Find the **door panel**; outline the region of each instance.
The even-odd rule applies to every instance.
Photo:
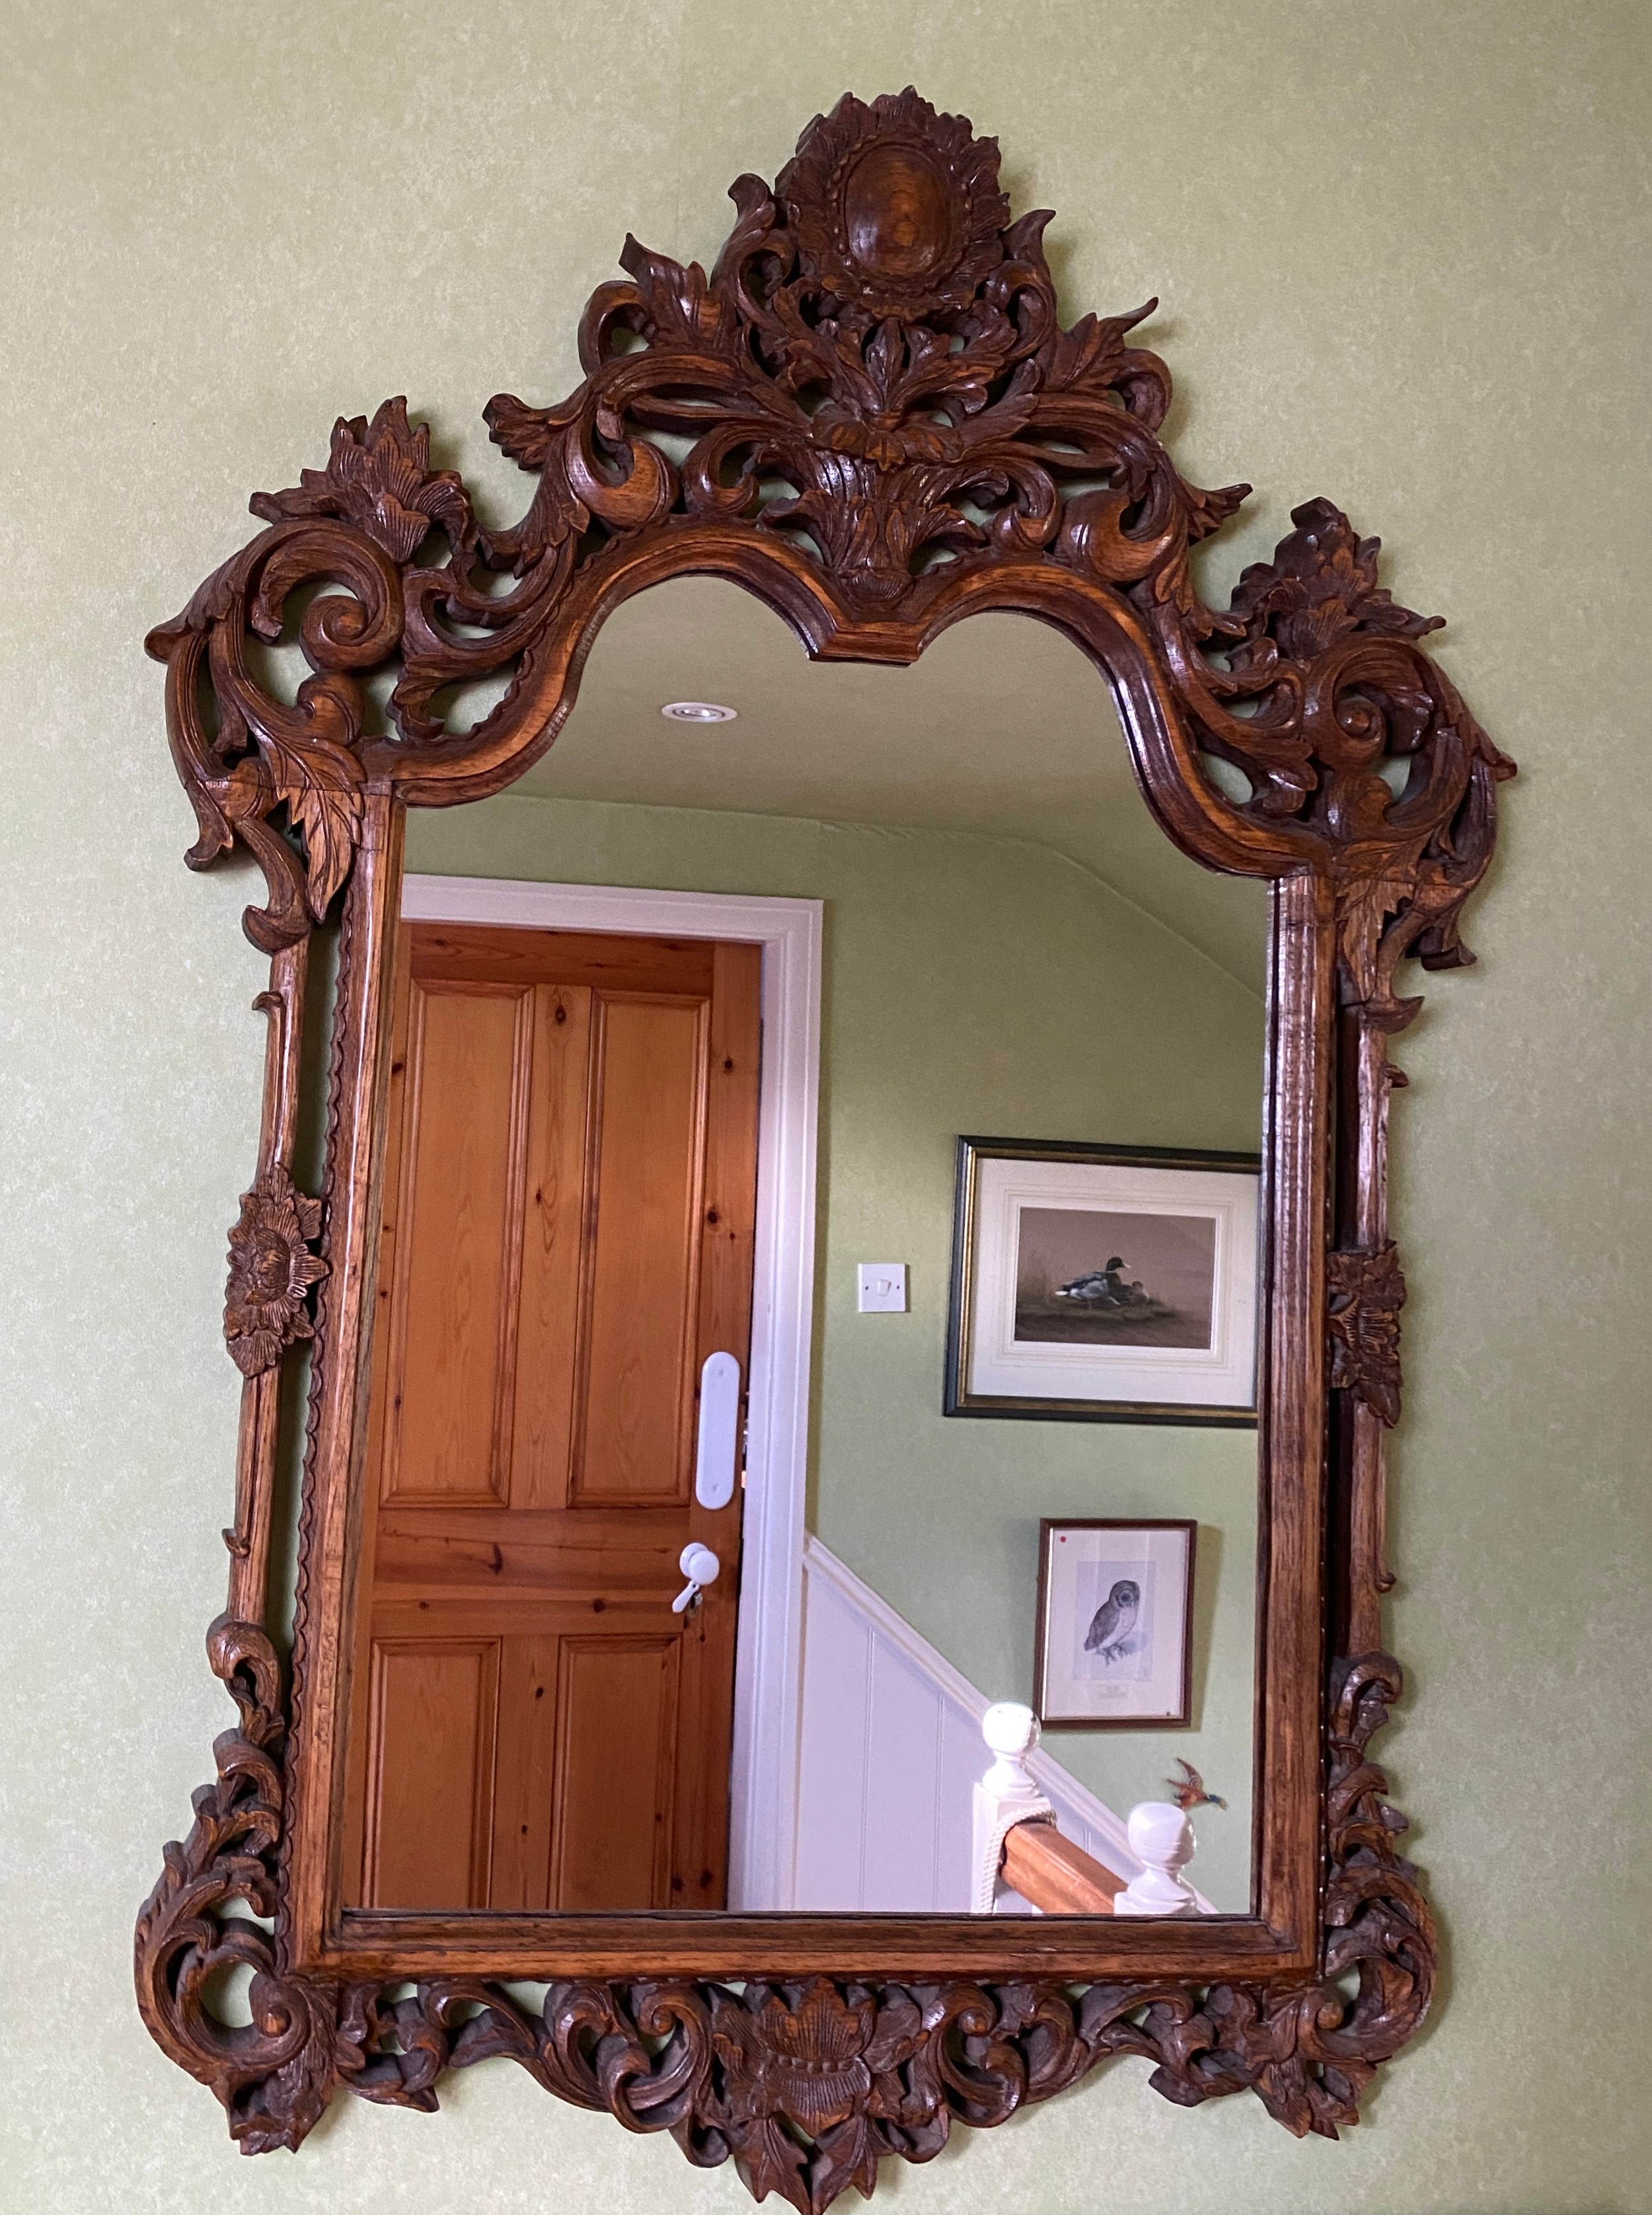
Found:
[[[487,1900],[499,1655],[498,1639],[437,1639],[373,1641],[370,1682],[370,1795],[365,1904],[404,1908],[486,1905]]]
[[[690,1353],[694,1338],[707,1034],[707,1003],[603,996],[597,1012],[599,1138],[590,1205],[594,1219],[589,1238],[590,1304],[582,1371],[583,1419],[571,1505],[686,1500],[689,1482]]]
[[[700,1367],[713,1349],[749,1356],[760,1039],[759,948],[591,935],[421,925],[401,932],[382,1237],[356,1627],[344,1904],[536,1909],[721,1905],[725,1891],[742,1494],[713,1512],[691,1494]],[[691,1538],[717,1551],[723,1573],[692,1612],[673,1615],[680,1551]]]
[[[547,1905],[547,1876],[551,1847],[554,1748],[554,1703],[556,1699],[559,1641],[553,1635],[530,1632],[503,1638],[499,1692],[499,1742],[511,1750],[510,1759],[498,1764],[493,1798],[493,1842],[488,1905],[499,1910],[538,1910]]]
[[[530,1181],[524,1192],[517,1336],[532,1354],[518,1365],[515,1391],[510,1498],[513,1509],[560,1509],[567,1502],[574,1419],[574,1328],[581,1302],[583,1238],[590,1114],[592,992],[587,985],[540,984],[534,988],[534,1037],[529,1151]]]
[[[566,1911],[608,1907],[616,1895],[659,1908],[670,1905],[672,1790],[676,1740],[680,1639],[669,1635],[584,1635],[561,1640],[559,1678],[558,1747],[550,1905]]]
[[[395,1298],[397,1390],[389,1416],[393,1447],[384,1463],[386,1499],[504,1500],[509,1475],[499,1450],[499,1421],[510,1395],[529,1058],[532,1035],[532,996],[525,991],[421,982],[413,989],[410,1021],[412,1118],[405,1155],[401,1271]]]

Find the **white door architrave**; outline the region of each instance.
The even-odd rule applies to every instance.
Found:
[[[746,1480],[731,1780],[730,1909],[759,1911],[790,1908],[794,1894],[802,1653],[802,1590],[814,1272],[817,1141],[823,906],[820,900],[409,874],[403,881],[403,919],[757,942],[762,948],[762,1034],[752,1332],[748,1390]]]

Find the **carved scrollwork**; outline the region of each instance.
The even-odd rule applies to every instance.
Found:
[[[732,2160],[756,2199],[774,2192],[805,2215],[819,2215],[852,2186],[870,2197],[884,2159],[927,2160],[941,2150],[955,2121],[984,2128],[1067,2088],[1102,2060],[1133,2054],[1153,2060],[1153,2087],[1181,2105],[1249,2089],[1288,2129],[1330,2136],[1357,2120],[1357,2100],[1379,2065],[1415,2032],[1429,2003],[1435,1944],[1428,1908],[1394,1843],[1404,1828],[1366,1750],[1401,1686],[1398,1664],[1380,1654],[1338,1664],[1330,1686],[1325,1941],[1319,1979],[1299,1987],[1193,1986],[1170,1981],[1093,1985],[1077,1997],[1056,1984],[854,1983],[820,1977],[743,1988],[663,1980],[553,1984],[536,2016],[499,1985],[465,1979],[425,1982],[408,1993],[282,1975],[266,1924],[276,1912],[283,1797],[278,1665],[267,1637],[254,1626],[219,1619],[208,1635],[209,1660],[237,1703],[241,1724],[217,1740],[217,1782],[197,1792],[188,1839],[165,1848],[163,1870],[137,1924],[136,1970],[139,2009],[162,2050],[217,2094],[243,2152],[297,2147],[339,2087],[376,2102],[434,2110],[444,2071],[505,2056],[560,2098],[609,2113],[632,2131],[669,2131],[696,2166]],[[250,2024],[230,2028],[211,2005],[214,1979],[236,1967],[250,1968]]]
[[[1335,883],[1342,996],[1375,1028],[1397,1031],[1413,1017],[1421,1001],[1395,998],[1392,983],[1399,960],[1414,952],[1429,969],[1459,966],[1473,960],[1458,936],[1459,911],[1489,865],[1496,836],[1496,788],[1515,767],[1487,738],[1448,679],[1416,642],[1443,623],[1400,608],[1377,582],[1377,539],[1361,539],[1331,502],[1318,499],[1292,511],[1296,530],[1278,546],[1273,561],[1246,569],[1214,635],[1230,641],[1225,688],[1253,703],[1250,719],[1200,711],[1196,688],[1190,697],[1208,748],[1249,771],[1262,762],[1251,733],[1262,727],[1270,752],[1288,731],[1300,756],[1297,771],[1277,759],[1253,808],[1308,830],[1325,852]]]
[[[276,1862],[284,1811],[280,1756],[285,1730],[277,1660],[269,1640],[254,1626],[218,1619],[208,1633],[209,1661],[237,1703],[241,1725],[216,1741],[217,1779],[193,1795],[194,1822],[186,1841],[164,1848],[164,1868],[138,1921],[135,1957],[138,2004],[152,2035],[172,2059],[212,2089],[226,2110],[231,2134],[248,2153],[299,2144],[327,2104],[337,2073],[332,1990],[279,1976],[266,1929],[277,1909]],[[212,2008],[213,1986],[228,1970],[250,1968],[250,2024],[230,2028]]]
[[[738,219],[710,275],[626,241],[626,280],[598,288],[580,325],[583,385],[548,408],[501,394],[485,410],[493,439],[538,484],[522,522],[497,532],[480,526],[459,477],[431,467],[428,429],[410,427],[402,400],[336,425],[327,465],[252,506],[270,527],[149,641],[168,667],[173,747],[201,823],[197,867],[242,838],[266,868],[272,899],[247,924],[260,946],[289,944],[321,915],[351,865],[366,777],[409,784],[426,803],[498,788],[528,764],[567,709],[597,596],[631,554],[694,531],[717,539],[725,564],[774,593],[778,563],[805,581],[817,629],[866,634],[878,658],[915,651],[939,604],[986,569],[1029,562],[1118,595],[1151,640],[1163,687],[1200,746],[1243,770],[1252,796],[1236,803],[1208,782],[1197,797],[1213,840],[1237,831],[1246,865],[1265,874],[1307,862],[1336,881],[1343,997],[1392,1030],[1415,1011],[1392,983],[1404,955],[1441,967],[1465,960],[1457,917],[1491,854],[1496,781],[1513,772],[1418,642],[1438,624],[1398,606],[1376,580],[1376,550],[1328,500],[1300,506],[1272,562],[1246,570],[1225,613],[1206,607],[1192,584],[1189,550],[1235,512],[1249,488],[1203,492],[1183,479],[1159,435],[1172,394],[1168,370],[1129,335],[1153,307],[1063,327],[1041,242],[1048,212],[1009,219],[995,144],[908,91],[816,117],[773,188],[749,175],[732,187]],[[289,708],[254,681],[245,639],[278,639],[290,594],[327,581],[297,626],[311,674]],[[450,732],[438,709],[447,687],[504,676],[509,689],[474,729]],[[387,734],[366,731],[364,679],[395,669]]]
[[[554,1983],[536,2016],[498,1985],[465,1979],[428,1982],[395,1999],[375,1989],[278,1979],[262,1930],[224,1917],[233,1899],[269,1914],[280,1802],[268,1642],[243,1625],[214,1626],[214,1663],[242,1705],[242,1729],[219,1740],[219,1784],[196,1795],[197,1824],[185,1846],[168,1848],[167,1868],[138,1924],[139,1993],[147,2022],[167,2051],[216,2090],[246,2151],[300,2143],[336,2085],[375,2101],[433,2109],[444,2070],[509,2057],[558,2097],[610,2114],[632,2131],[669,2131],[696,2166],[732,2161],[756,2199],[774,2193],[806,2215],[819,2215],[852,2186],[870,2197],[883,2160],[927,2161],[943,2148],[954,2123],[988,2127],[1068,2088],[1100,2062],[1133,2054],[1153,2061],[1153,2087],[1183,2106],[1248,2089],[1293,2133],[1331,2136],[1358,2120],[1358,2101],[1378,2065],[1416,2032],[1431,1997],[1435,1942],[1429,1910],[1395,1843],[1405,1827],[1366,1750],[1401,1686],[1398,1664],[1381,1654],[1338,1663],[1330,1685],[1325,1945],[1319,1977],[1296,1986],[1193,1986],[1170,1981],[1093,1985],[1076,1997],[1060,1984],[855,1983],[822,1978],[730,1987],[664,1980]],[[226,2031],[204,2009],[202,1986],[229,1961],[254,1966],[252,2029]]]
[[[288,1725],[280,1697],[280,1668],[270,1640],[257,1626],[220,1617],[210,1628],[206,1645],[211,1667],[235,1699],[241,1722],[215,1741],[216,1781],[193,1795],[194,1821],[186,1841],[165,1846],[163,1871],[140,1913],[135,1934],[135,1971],[139,2012],[163,2052],[215,2093],[226,2111],[231,2136],[246,2153],[297,2148],[312,2129],[340,2083],[373,2101],[431,2108],[437,2103],[412,2070],[373,2051],[390,2019],[373,1988],[283,1974],[268,1928],[278,1911],[278,1863],[285,1810],[281,1758]],[[247,2024],[231,2024],[215,1986],[239,1968],[249,1970]]]
[[[773,190],[750,175],[731,187],[740,218],[708,278],[627,240],[621,258],[632,279],[594,295],[580,331],[587,385],[562,408],[542,411],[502,395],[486,411],[495,440],[525,468],[540,469],[548,524],[560,525],[577,500],[608,530],[633,531],[671,516],[741,520],[808,550],[848,611],[920,622],[951,564],[1047,555],[1117,585],[1147,579],[1234,511],[1247,488],[1207,494],[1184,484],[1155,435],[1170,401],[1170,377],[1157,357],[1125,342],[1152,307],[1062,329],[1041,242],[1047,211],[1012,222],[999,186],[996,141],[976,139],[964,120],[939,115],[911,90],[866,105],[849,96],[810,126]],[[646,442],[659,433],[693,441],[678,465]],[[536,553],[541,534],[531,512],[516,555]]]
[[[1390,1427],[1398,1421],[1400,1410],[1399,1312],[1407,1293],[1395,1246],[1391,1241],[1377,1251],[1332,1251],[1327,1257],[1328,1322],[1331,1347],[1331,1386],[1353,1391]]]

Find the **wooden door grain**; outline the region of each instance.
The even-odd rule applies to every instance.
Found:
[[[401,931],[366,1512],[356,1614],[346,1898],[361,1906],[617,1909],[724,1904],[741,1496],[712,1512],[694,1500],[693,1466],[700,1366],[713,1350],[749,1354],[760,1026],[757,947],[425,924]],[[673,1614],[681,1549],[692,1539],[714,1549],[725,1572],[691,1613]]]

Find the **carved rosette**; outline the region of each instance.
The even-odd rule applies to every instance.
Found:
[[[277,1163],[266,1169],[242,1199],[240,1217],[230,1232],[223,1332],[229,1353],[243,1374],[250,1378],[275,1366],[289,1345],[314,1335],[305,1304],[311,1287],[326,1274],[326,1264],[309,1249],[319,1235],[322,1203],[297,1191],[286,1170]]]
[[[1338,995],[1365,1058],[1337,1114],[1369,1140],[1387,1105],[1382,1044],[1418,1007],[1394,990],[1403,958],[1437,969],[1466,961],[1459,916],[1492,856],[1497,783],[1513,773],[1422,643],[1438,625],[1398,605],[1378,581],[1377,547],[1326,500],[1300,506],[1271,561],[1246,569],[1224,611],[1201,599],[1189,552],[1236,512],[1249,488],[1203,492],[1184,479],[1162,441],[1170,374],[1130,334],[1153,308],[1063,326],[1041,242],[1048,214],[1009,215],[994,143],[907,92],[816,117],[774,186],[746,175],[731,188],[737,219],[709,275],[626,241],[623,279],[598,288],[579,329],[584,383],[548,408],[499,395],[485,411],[494,440],[533,481],[521,521],[490,531],[399,399],[336,425],[326,464],[252,503],[264,529],[148,641],[167,668],[168,735],[200,829],[192,867],[246,845],[269,887],[245,927],[266,951],[295,946],[331,910],[354,864],[370,787],[431,806],[504,788],[555,733],[601,614],[642,582],[695,568],[739,576],[822,649],[900,660],[970,601],[1105,612],[1163,728],[1131,727],[1141,775],[1161,820],[1200,859],[1266,876],[1309,870],[1328,888],[1336,921]],[[994,2125],[1118,2053],[1148,2057],[1156,2089],[1182,2104],[1249,2089],[1292,2131],[1337,2134],[1374,2070],[1416,2030],[1432,1989],[1433,1931],[1366,1746],[1399,1688],[1398,1666],[1378,1652],[1337,1664],[1327,1693],[1324,1948],[1316,1977],[1251,1985],[800,1982],[556,1984],[535,2016],[499,1986],[460,1980],[339,1988],[283,1976],[264,1924],[278,1912],[283,1742],[302,1698],[312,1500],[303,1501],[293,1709],[284,1712],[269,1641],[251,1623],[215,1624],[210,1652],[242,1715],[138,1923],[139,2004],[162,2046],[217,2093],[245,2151],[298,2144],[338,2084],[372,2100],[430,2108],[443,2071],[505,2054],[560,2096],[673,2137],[696,2164],[734,2160],[750,2187],[817,2215],[851,2185],[869,2193],[884,2158],[929,2159],[956,2123]],[[225,1332],[240,1367],[260,1376],[309,1331],[318,1206],[272,1170],[253,1188],[233,1236]],[[1327,1261],[1331,1380],[1390,1423],[1398,1414],[1400,1275],[1376,1206]],[[450,688],[505,676],[504,696],[472,730],[449,730],[440,706]],[[310,672],[291,702],[267,688],[255,648],[289,640]],[[252,2024],[227,2029],[211,2005],[220,1971],[250,1967]],[[1243,799],[1201,774],[1200,751],[1241,771]],[[1357,1484],[1380,1488],[1380,1453],[1363,1426]],[[389,686],[384,729],[369,707]]]
[[[1377,1251],[1334,1251],[1327,1256],[1328,1319],[1332,1357],[1331,1387],[1350,1390],[1390,1427],[1398,1421],[1400,1410],[1399,1312],[1407,1294],[1395,1247],[1392,1242]]]
[[[964,310],[1003,256],[999,236],[1009,223],[1009,204],[999,187],[997,141],[976,139],[967,120],[941,115],[909,89],[867,105],[847,95],[829,118],[816,118],[774,188],[796,242],[798,268],[810,287],[841,308],[858,308],[871,316],[921,320],[939,309]]]

